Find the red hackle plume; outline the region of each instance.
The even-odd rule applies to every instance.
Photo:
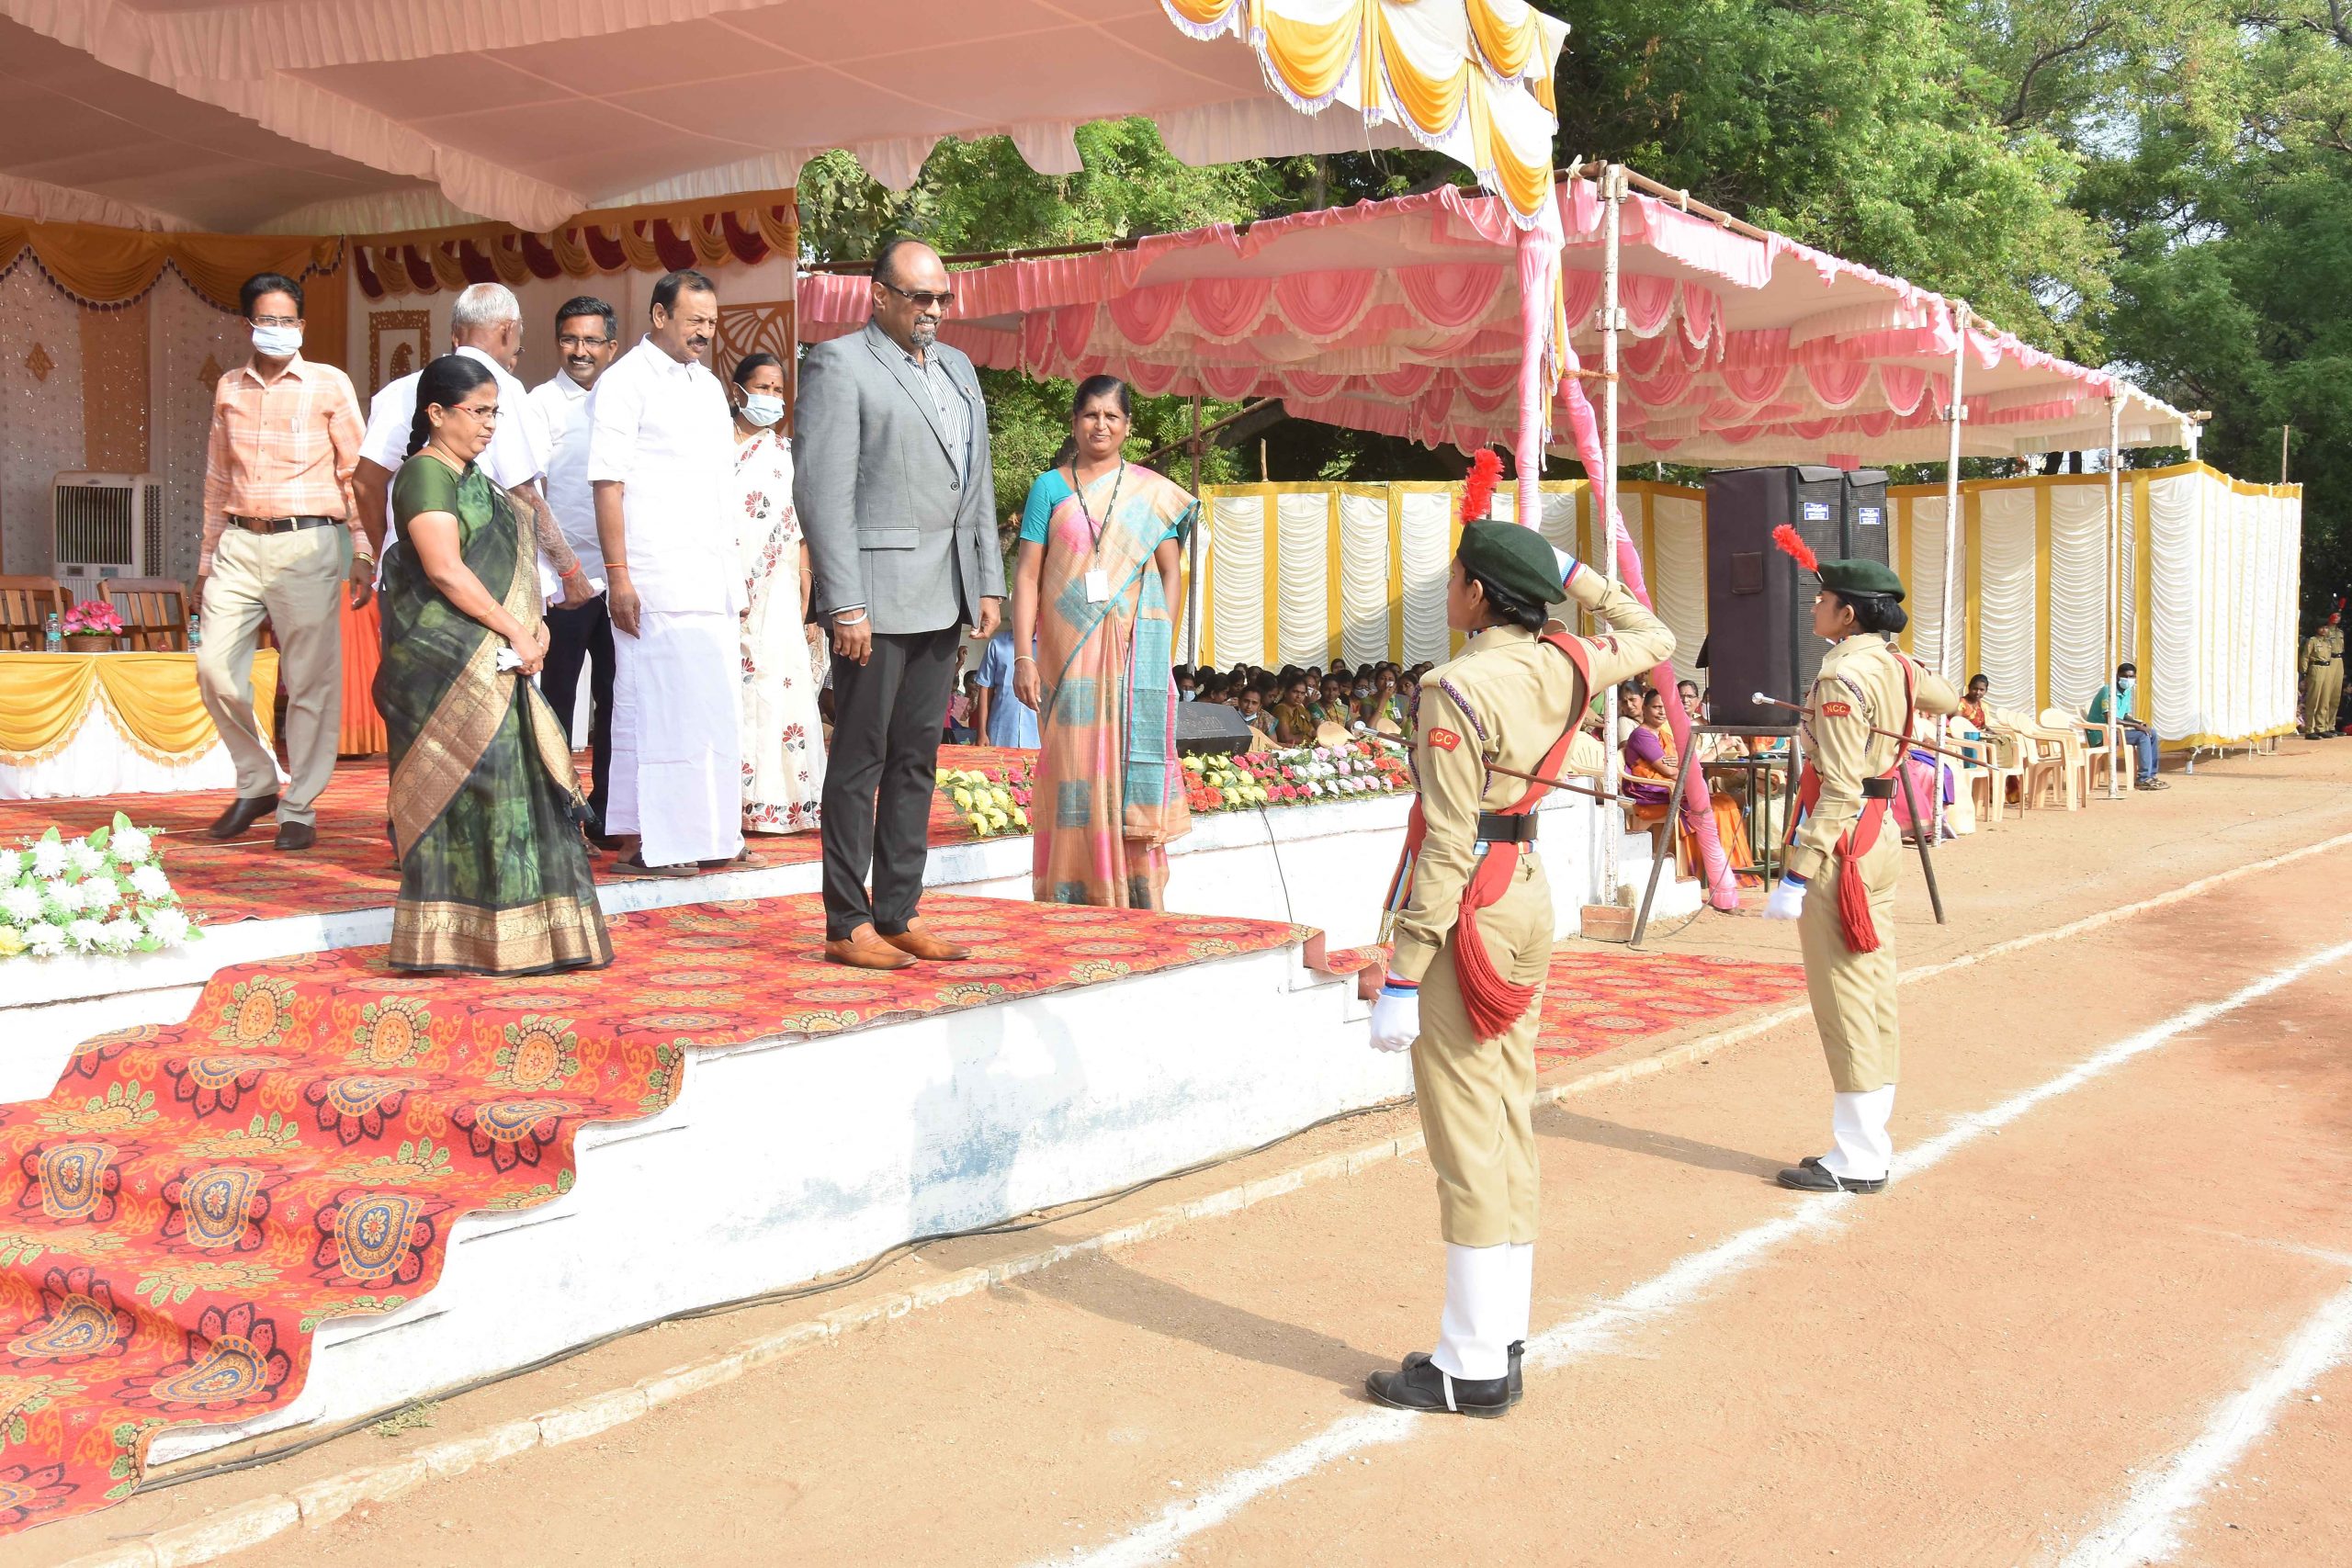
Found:
[[[1816,555],[1792,525],[1784,524],[1774,528],[1772,536],[1775,545],[1807,571],[1818,573],[1818,562]]]
[[[1482,448],[1473,456],[1470,473],[1465,481],[1463,500],[1462,517],[1464,523],[1487,520],[1493,494],[1501,478],[1501,460],[1491,448]]]

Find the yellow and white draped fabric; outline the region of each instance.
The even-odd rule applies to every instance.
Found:
[[[1459,649],[1444,622],[1445,581],[1457,538],[1458,486],[1403,482],[1383,486],[1301,483],[1205,487],[1212,540],[1202,555],[1201,660],[1216,666],[1442,661]],[[2143,710],[2167,744],[2238,744],[2292,728],[2301,491],[2241,483],[2199,464],[2125,474],[2121,489],[2122,653],[2141,668]],[[1991,677],[1996,705],[2015,711],[2082,710],[2109,677],[2109,545],[2104,474],[1966,482],[1962,487],[1962,525],[1953,564],[1955,628],[1941,671],[1957,684],[1980,671]],[[1702,491],[1663,483],[1627,482],[1622,502],[1627,527],[1645,562],[1657,614],[1677,634],[1676,673],[1699,679],[1695,660],[1707,633],[1705,503]],[[1897,487],[1890,495],[1890,558],[1909,589],[1905,648],[1934,666],[1941,643],[1945,499],[1940,486]],[[1546,481],[1542,531],[1555,546],[1598,564],[1601,544],[1584,480]],[[1515,517],[1514,495],[1497,493],[1495,516]]]
[[[198,694],[194,654],[122,652],[99,654],[0,652],[0,799],[84,798],[127,793],[166,793],[233,788],[235,768]],[[256,654],[252,676],[257,716],[267,731],[277,685],[277,654],[266,649]]]
[[[1552,193],[1552,144],[1557,127],[1553,72],[1569,26],[1520,0],[1468,0],[1451,6],[1426,0],[1161,0],[1170,20],[1194,38],[1239,37],[1256,52],[1269,85],[1295,109],[1314,115],[1336,102],[1359,110],[1367,125],[1397,124],[1417,141],[1473,168],[1485,186],[1503,197],[1522,226],[1532,224]]]

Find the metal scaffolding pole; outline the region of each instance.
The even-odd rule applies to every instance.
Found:
[[[1964,372],[1971,310],[1965,301],[1954,302],[1955,342],[1946,416],[1949,429],[1946,490],[1946,513],[1940,584],[1941,601],[1936,653],[1938,673],[1957,683],[1965,683],[1966,672],[1954,667],[1951,658],[1957,602],[1954,565],[1961,536],[1962,508],[1960,470],[1964,417]],[[1943,790],[1934,790],[1931,840],[1940,841],[1944,826]],[[1948,719],[1939,716],[1935,739],[1939,749],[1947,741]]]
[[[1200,544],[1204,517],[1196,517],[1187,541],[1188,559],[1186,580],[1185,627],[1186,661],[1197,671],[1201,663],[1199,645]],[[1206,502],[1200,502],[1202,442],[1200,397],[1196,394],[1190,399],[1191,434],[1187,446],[1190,456],[1190,488],[1198,503],[1204,509]]]
[[[1594,476],[1595,516],[1604,542],[1602,549],[1608,582],[1614,587],[1621,577],[1613,518],[1617,509],[1619,425],[1621,208],[1626,187],[1624,170],[1612,164],[1602,169],[1603,222],[1603,272],[1601,310],[1603,472]],[[1618,859],[1623,827],[1623,813],[1604,807],[1600,857],[1602,886],[1600,902],[1618,904]],[[1621,726],[1619,692],[1613,686],[1605,696],[1603,790],[1612,796],[1621,793]],[[1670,832],[1665,853],[1674,852]]]
[[[2121,659],[2120,617],[2122,599],[2120,478],[2120,427],[2122,398],[2120,393],[2109,395],[2109,430],[2106,490],[2109,585],[2106,667],[2111,684]],[[2108,731],[2110,799],[2121,798],[2120,777],[2128,750],[2122,744],[2120,686],[2110,685],[2112,696]]]

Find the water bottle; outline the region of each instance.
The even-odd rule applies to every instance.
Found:
[[[44,643],[45,650],[51,653],[60,652],[62,649],[62,638],[60,617],[57,612],[51,610],[46,617]]]
[[[200,613],[191,610],[187,616],[186,639],[187,648],[191,652],[200,648],[202,637],[200,619]]]

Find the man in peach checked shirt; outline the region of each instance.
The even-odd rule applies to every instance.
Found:
[[[206,634],[197,658],[199,694],[236,767],[237,797],[207,831],[217,840],[233,839],[275,810],[278,850],[305,851],[315,841],[313,804],[330,779],[336,757],[342,697],[340,594],[347,589],[355,609],[372,594],[374,561],[347,525],[356,513],[352,484],[365,427],[354,389],[343,370],[301,357],[303,290],[294,278],[264,272],[244,282],[240,304],[252,327],[252,359],[221,376],[215,393],[206,475],[198,593]],[[288,696],[288,783],[280,795],[275,757],[254,713],[251,672],[259,630],[266,617],[279,645],[279,677]]]

